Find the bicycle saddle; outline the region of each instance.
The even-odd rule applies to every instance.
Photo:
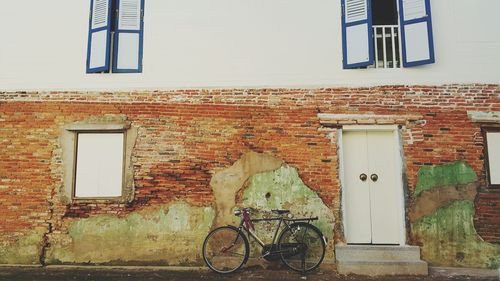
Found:
[[[288,210],[284,210],[274,209],[276,210],[271,210],[272,212],[277,214],[280,215],[290,213],[290,211]]]

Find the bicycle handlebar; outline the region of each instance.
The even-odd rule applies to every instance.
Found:
[[[248,214],[259,212],[259,210],[251,207],[244,207],[246,208],[239,209],[235,209],[234,214],[236,216],[242,216],[245,212]],[[293,218],[291,217],[286,220],[295,221],[313,221],[318,220],[318,219],[317,215],[316,217],[297,218]],[[290,210],[284,210],[274,209],[270,211],[274,213],[275,213],[281,216],[281,215],[290,214]]]

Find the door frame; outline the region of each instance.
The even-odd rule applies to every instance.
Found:
[[[398,178],[396,182],[397,197],[400,198],[399,202],[400,222],[399,245],[401,246],[406,245],[406,213],[404,195],[404,184],[403,177],[404,173],[403,168],[403,161],[404,153],[402,143],[402,137],[398,125],[347,125],[337,130],[337,149],[339,165],[339,174],[341,198],[341,213],[344,241],[347,241],[345,234],[346,225],[345,198],[345,192],[344,163],[343,132],[346,131],[388,131],[393,133],[394,140],[397,145],[395,148],[394,155]]]

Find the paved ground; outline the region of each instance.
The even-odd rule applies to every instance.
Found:
[[[233,274],[227,275],[221,275],[210,272],[204,269],[193,269],[189,270],[176,268],[152,268],[128,267],[124,268],[98,267],[92,267],[0,267],[0,281],[13,281],[102,281],[142,281],[165,280],[171,281],[226,280],[249,281],[271,280],[282,281],[295,280],[299,281],[306,280],[314,281],[333,280],[340,280],[394,281],[435,280],[461,280],[500,281],[500,278],[497,271],[491,271],[469,269],[437,268],[432,268],[428,277],[411,277],[407,276],[399,277],[380,277],[340,276],[336,275],[332,269],[321,269],[305,276],[283,269],[266,270],[259,268],[245,268]]]

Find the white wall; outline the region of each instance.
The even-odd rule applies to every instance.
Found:
[[[143,74],[85,74],[89,6],[89,0],[34,0],[16,1],[0,0],[0,90],[114,90],[216,87],[301,87],[377,85],[396,84],[500,83],[500,22],[497,17],[500,6],[499,0],[431,0],[432,4],[436,63],[432,65],[396,70],[342,70],[340,0],[146,0]]]

